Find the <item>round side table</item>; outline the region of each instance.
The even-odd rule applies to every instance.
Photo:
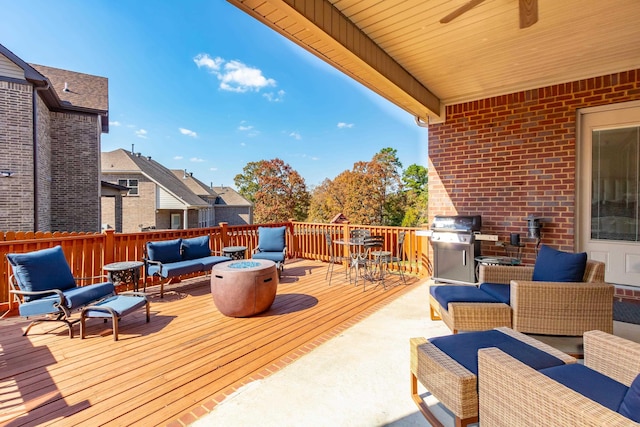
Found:
[[[103,268],[107,272],[108,280],[117,286],[124,284],[132,283],[134,287],[134,291],[138,291],[139,287],[140,271],[143,263],[139,261],[124,261],[120,262],[116,262],[104,265]]]
[[[247,248],[246,246],[228,246],[230,247],[225,247],[222,249],[223,255],[228,256],[232,259],[234,260],[238,260],[245,259],[245,255]]]

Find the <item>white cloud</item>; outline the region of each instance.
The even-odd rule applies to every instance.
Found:
[[[121,123],[118,121],[109,121],[109,125],[112,126],[121,126]]]
[[[355,125],[352,123],[339,122],[337,125],[337,127],[341,129],[346,128],[351,128]]]
[[[275,93],[271,92],[262,94],[268,101],[273,102],[282,102],[285,94],[285,90],[280,90]]]
[[[143,139],[147,139],[147,134],[148,132],[144,129],[140,129],[135,131],[136,136]]]
[[[248,131],[254,128],[252,127],[254,126],[248,126],[240,125],[238,128],[238,130],[243,131]]]
[[[179,130],[181,134],[189,136],[195,138],[197,137],[197,133],[194,131],[187,129],[183,128],[179,128]]]
[[[182,160],[183,158],[183,156],[176,156],[172,158],[175,160]]]
[[[216,76],[220,82],[219,88],[226,91],[242,93],[250,91],[259,91],[266,87],[274,87],[278,85],[274,79],[265,77],[260,69],[248,66],[241,62],[236,60],[226,60],[220,57],[212,58],[207,54],[198,54],[193,60],[199,68],[203,67]]]
[[[240,145],[244,147],[245,145],[246,147],[246,143],[245,142],[241,142]]]
[[[216,171],[219,169],[216,167],[212,167],[208,169],[211,171]]]
[[[302,138],[300,134],[297,132],[293,132],[289,133],[289,136],[297,140],[300,140]]]
[[[196,162],[201,163],[199,162],[204,162],[205,160],[200,158],[194,157],[190,158],[191,163],[192,162]]]

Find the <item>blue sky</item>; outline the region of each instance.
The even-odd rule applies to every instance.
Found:
[[[351,168],[356,161],[369,161],[375,153],[386,147],[395,148],[404,167],[414,163],[427,166],[427,130],[417,126],[412,116],[341,73],[223,0],[166,0],[162,1],[76,0],[0,0],[3,17],[0,29],[0,43],[27,62],[107,77],[109,81],[110,132],[102,136],[102,151],[131,147],[173,169],[186,169],[206,184],[234,186],[233,179],[248,162],[279,157],[300,173],[310,188]]]

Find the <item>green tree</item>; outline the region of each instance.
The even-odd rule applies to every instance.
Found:
[[[241,195],[254,203],[254,222],[259,223],[284,222],[291,218],[302,221],[306,219],[310,198],[305,182],[298,172],[294,170],[280,159],[276,158],[272,160],[264,160],[248,163],[243,169],[243,173],[235,176],[234,181]]]
[[[403,172],[402,180],[405,186],[406,209],[404,217],[401,224],[403,226],[418,226],[427,223],[428,219],[428,169],[420,165],[412,164]]]

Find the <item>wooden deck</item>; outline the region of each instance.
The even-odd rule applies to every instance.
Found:
[[[26,338],[21,335],[28,322],[18,318],[0,320],[0,424],[13,426],[32,425],[187,425],[208,412],[227,396],[243,385],[271,374],[414,287],[420,280],[407,275],[407,286],[402,285],[397,275],[387,279],[387,289],[368,287],[366,292],[346,282],[343,267],[336,267],[330,287],[325,280],[326,264],[305,260],[287,261],[274,304],[268,312],[252,318],[228,318],[217,312],[210,293],[208,277],[197,278],[166,287],[164,300],[154,293],[157,287],[151,289],[151,323],[145,323],[143,309],[124,318],[120,324],[120,341],[112,341],[110,323],[104,324],[99,318],[88,321],[88,338],[79,340],[79,326],[75,327],[76,337],[69,340],[66,327],[57,328],[58,323],[46,323],[35,326]]]

